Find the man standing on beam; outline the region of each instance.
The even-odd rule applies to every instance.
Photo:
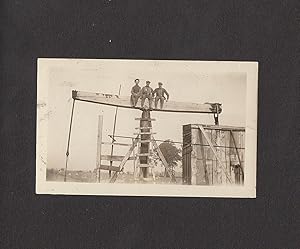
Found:
[[[153,95],[155,98],[155,109],[157,109],[158,100],[159,102],[160,100],[160,109],[163,109],[163,105],[165,100],[168,101],[169,99],[169,93],[162,87],[163,83],[162,82],[158,82],[158,86],[160,86],[154,90]],[[165,94],[166,96],[166,97],[164,96]]]

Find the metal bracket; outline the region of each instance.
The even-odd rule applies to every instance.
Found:
[[[79,91],[73,90],[72,91],[72,98],[75,99],[77,98],[77,92]]]

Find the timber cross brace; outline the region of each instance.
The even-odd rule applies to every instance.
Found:
[[[150,115],[151,111],[171,112],[182,113],[192,113],[213,114],[215,123],[215,125],[219,125],[219,115],[222,111],[222,105],[219,103],[207,103],[202,104],[187,102],[167,101],[164,105],[162,109],[158,108],[152,109],[151,110],[145,106],[145,108],[141,106],[140,99],[135,107],[131,105],[129,96],[124,96],[109,94],[85,92],[73,90],[72,95],[73,101],[68,138],[66,157],[65,174],[66,174],[67,170],[72,123],[75,100],[117,107],[134,109],[138,109],[142,111],[142,116],[136,120],[140,120],[139,132],[137,133],[137,137],[133,142],[131,147],[120,163],[119,167],[106,166],[105,170],[114,170],[115,172],[109,181],[114,183],[119,172],[123,171],[125,163],[129,158],[135,147],[138,145],[139,150],[138,154],[140,167],[143,177],[148,177],[149,170],[150,141],[158,152],[158,155],[166,169],[170,177],[172,182],[176,182],[175,176],[160,150],[153,136],[151,119]],[[97,164],[101,169],[101,160]],[[115,144],[113,140],[111,144]],[[99,182],[100,180],[100,172],[99,174]],[[111,154],[111,161],[113,157]],[[65,176],[65,182],[66,180],[66,175]]]

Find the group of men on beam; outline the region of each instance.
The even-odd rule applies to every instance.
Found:
[[[135,84],[132,88],[131,93],[131,104],[134,108],[136,106],[139,99],[140,97],[141,99],[141,107],[144,108],[145,100],[148,99],[149,103],[149,110],[152,110],[152,106],[153,98],[155,101],[155,109],[157,109],[157,106],[159,100],[160,102],[160,109],[164,108],[163,107],[164,101],[168,101],[169,99],[169,93],[162,87],[163,83],[159,82],[158,81],[158,86],[159,87],[154,90],[150,87],[150,81],[146,81],[146,85],[145,86],[141,88],[139,85],[140,79],[136,79],[134,80]]]

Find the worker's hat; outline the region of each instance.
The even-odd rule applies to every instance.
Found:
[[[149,82],[147,79],[146,84],[149,83],[150,85],[150,80]]]
[[[138,77],[137,79],[134,80],[134,82],[139,81]]]
[[[163,83],[162,82],[158,82],[158,85],[163,85]]]

